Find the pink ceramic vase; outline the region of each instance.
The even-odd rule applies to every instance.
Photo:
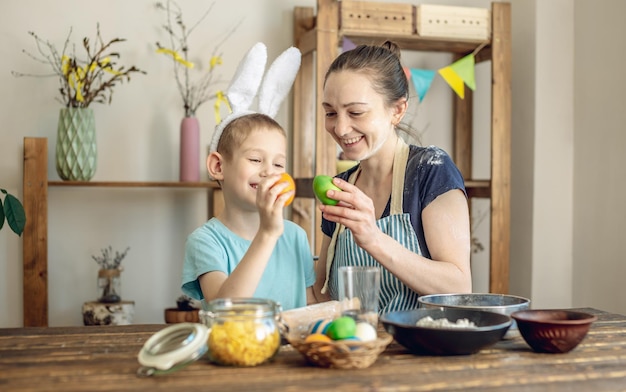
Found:
[[[198,182],[200,179],[200,142],[199,123],[197,117],[186,117],[181,121],[180,132],[180,173],[179,177],[181,182]]]

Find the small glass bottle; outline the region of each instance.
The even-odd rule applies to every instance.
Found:
[[[279,304],[271,300],[255,298],[225,298],[211,301],[206,305],[206,309],[199,312],[201,322],[211,329],[208,341],[209,350],[208,355],[210,360],[220,365],[241,366],[254,366],[262,364],[272,358],[278,352],[281,341],[280,320],[281,308]]]
[[[116,303],[121,301],[121,273],[120,269],[101,269],[98,271],[97,290],[97,301],[103,303]]]

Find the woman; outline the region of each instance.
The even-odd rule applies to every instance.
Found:
[[[381,270],[380,313],[416,308],[418,295],[452,292],[471,292],[469,209],[462,176],[448,155],[439,148],[408,145],[397,133],[408,106],[409,93],[408,82],[400,61],[400,49],[395,43],[387,41],[381,46],[360,46],[339,56],[331,65],[325,78],[322,104],[325,110],[325,128],[339,145],[347,159],[359,161],[358,165],[338,175],[333,181],[342,191],[328,191],[327,196],[340,201],[336,206],[322,205],[322,230],[325,235],[316,272],[315,294],[318,301],[337,299],[337,270],[341,265],[377,265]]]

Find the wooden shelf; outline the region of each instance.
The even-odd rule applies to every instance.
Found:
[[[294,43],[303,53],[301,68],[294,84],[294,112],[293,161],[300,163],[294,166],[294,176],[309,177],[319,173],[334,173],[336,165],[336,143],[324,129],[321,120],[325,116],[321,105],[324,77],[329,66],[339,53],[341,39],[346,37],[356,44],[377,44],[387,39],[395,41],[404,50],[452,53],[455,60],[473,52],[479,46],[484,45],[474,58],[476,62],[491,61],[491,107],[483,110],[491,110],[491,146],[490,155],[491,171],[489,179],[479,180],[471,178],[473,148],[472,144],[473,92],[466,87],[464,100],[453,94],[453,149],[451,156],[464,177],[469,198],[487,198],[490,202],[490,242],[489,292],[508,293],[509,285],[510,201],[511,85],[511,8],[508,2],[491,2],[490,29],[491,37],[485,41],[466,39],[444,39],[418,36],[415,27],[415,7],[408,4],[381,3],[347,0],[317,0],[317,15],[312,7],[294,7]],[[322,236],[320,230],[321,215],[312,204],[307,204],[295,203],[293,219],[304,228],[312,239],[314,255],[320,249]],[[368,20],[342,24],[342,18],[352,15],[349,10],[367,9]],[[386,21],[385,31],[373,31],[371,20]],[[407,28],[406,21],[412,21],[412,28]],[[395,25],[396,16],[399,24]]]
[[[66,181],[48,180],[48,186],[94,187],[119,187],[124,188],[135,187],[139,188],[144,187],[181,188],[201,188],[218,189],[219,187],[218,183],[214,181],[202,182],[148,182],[126,181]]]

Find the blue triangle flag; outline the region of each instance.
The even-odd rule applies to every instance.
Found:
[[[419,101],[422,102],[425,95],[429,89],[433,80],[436,75],[436,72],[432,70],[428,70],[412,68],[410,70],[412,82],[419,97]]]

